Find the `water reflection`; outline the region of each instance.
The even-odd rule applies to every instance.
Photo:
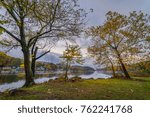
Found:
[[[107,78],[111,78],[111,76],[100,72],[95,71],[94,73],[87,75],[84,74],[79,76],[85,79],[89,79],[91,78],[95,79],[102,78],[106,79]]]
[[[25,82],[25,80],[18,80],[21,78],[19,78],[15,75],[6,75],[4,76],[0,76],[0,92],[4,92],[4,91],[18,88],[22,87]],[[96,71],[96,72],[93,73],[79,74],[70,75],[70,77],[74,76],[78,76],[83,78],[85,79],[94,78],[92,79],[103,78],[108,78],[112,77],[109,75],[105,75],[107,74],[100,73]],[[47,77],[43,77],[35,79],[35,83],[43,83],[49,81],[50,79],[54,79],[58,77],[58,75],[54,75],[56,76]]]
[[[10,83],[18,81],[19,79],[17,75],[0,75],[0,85],[4,83]]]
[[[2,85],[0,85],[0,92],[3,92],[7,90],[10,90],[19,88],[23,86],[25,82],[25,80],[18,80],[20,81],[10,83],[6,83]],[[43,83],[49,81],[51,79],[55,79],[55,77],[50,77],[52,78],[43,78],[35,79],[35,83],[40,84],[38,83]]]

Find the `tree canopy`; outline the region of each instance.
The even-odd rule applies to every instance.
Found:
[[[0,16],[0,32],[4,34],[3,43],[4,45],[4,43],[11,46],[16,47],[20,46],[22,50],[24,57],[24,61],[26,77],[26,81],[25,86],[28,86],[34,84],[33,76],[33,72],[31,68],[31,64],[32,62],[34,67],[35,60],[42,56],[36,57],[37,50],[40,48],[45,47],[45,45],[50,45],[51,40],[55,39],[53,40],[57,41],[59,37],[60,38],[72,36],[78,36],[81,31],[82,31],[82,27],[80,27],[86,15],[86,14],[82,8],[81,10],[77,4],[77,0],[41,0],[37,1],[33,0],[6,0],[4,1],[0,1],[1,11],[3,12]],[[30,60],[31,56],[34,59]]]
[[[70,69],[71,65],[72,64],[79,63],[77,64],[82,64],[83,63],[83,59],[80,49],[81,48],[77,45],[67,45],[67,47],[65,51],[64,51],[62,56],[60,57],[64,59],[65,67],[65,72],[66,70],[65,77],[67,80],[68,78],[68,70]]]
[[[149,18],[147,14],[143,14],[142,12],[136,13],[138,12],[131,12],[129,16],[127,16],[120,14],[116,12],[111,12],[111,11],[106,14],[106,19],[107,19],[103,25],[99,26],[91,27],[87,32],[88,35],[93,37],[92,38],[93,42],[93,46],[89,47],[89,52],[98,59],[97,60],[98,62],[100,57],[107,65],[108,60],[111,64],[113,63],[117,63],[119,62],[120,67],[121,65],[121,70],[122,70],[126,78],[130,78],[130,77],[125,66],[125,64],[129,64],[130,57],[137,57],[140,52],[141,54],[141,51],[145,51],[144,46],[145,46],[145,42],[144,42],[147,37],[149,37],[149,28],[150,30],[149,22]],[[97,53],[99,54],[94,54]]]

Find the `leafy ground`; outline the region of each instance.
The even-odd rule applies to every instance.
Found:
[[[33,86],[33,87],[26,88],[22,88],[19,90],[15,92],[6,92],[1,94],[0,97],[1,100],[23,100],[21,99],[30,100],[65,100],[114,100],[129,100],[127,99],[134,100],[150,100],[150,77],[148,78],[134,78],[131,80],[114,79],[110,79],[84,80],[73,82],[50,81],[46,83]]]

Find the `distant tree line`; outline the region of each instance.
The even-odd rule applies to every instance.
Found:
[[[24,68],[23,59],[17,58],[12,57],[7,54],[3,52],[0,52],[0,73],[2,69],[6,67],[9,67],[15,69],[17,68],[19,71],[19,68]],[[48,73],[52,71],[54,72],[60,70],[66,71],[66,65],[68,64],[60,63],[56,64],[47,62],[39,61],[37,61],[35,67],[36,65],[35,70],[36,71],[47,71]],[[69,64],[69,69],[67,69],[67,72],[70,71],[73,73],[80,73],[82,74],[88,72],[88,73],[92,71],[94,71],[94,69],[90,67],[85,67],[85,66],[83,67],[75,65],[73,65]],[[71,61],[71,63],[81,63],[82,59],[77,57],[81,57],[82,56],[78,56],[77,53],[73,53],[76,55],[72,56],[73,57]],[[67,56],[62,56],[65,57]],[[78,47],[77,45],[76,47]],[[65,60],[64,62],[66,62]]]
[[[19,58],[15,58],[8,55],[3,52],[0,52],[0,73],[3,67],[16,67],[14,68],[20,67],[20,66],[23,61],[24,60],[22,60]]]

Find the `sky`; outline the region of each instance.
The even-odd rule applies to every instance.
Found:
[[[91,8],[92,8],[94,12],[88,14],[87,19],[87,27],[99,25],[103,24],[103,23],[105,20],[105,14],[109,11],[116,11],[122,14],[124,14],[128,15],[129,12],[136,11],[140,11],[140,10],[144,12],[145,13],[150,14],[150,0],[78,0],[78,5],[79,3],[80,7],[84,9],[88,12],[89,12]],[[83,36],[80,36],[82,37],[76,39],[77,44],[79,44],[81,48],[81,50],[84,56],[87,56],[87,51],[86,51],[88,46],[90,45],[90,41]],[[65,49],[65,42],[61,41],[59,42],[58,42],[56,47],[52,48],[52,50],[50,51],[57,53],[62,54]]]
[[[127,14],[132,11],[140,11],[140,10],[146,13],[150,13],[150,0],[79,0],[79,2],[80,6],[86,10],[87,10],[91,8],[93,8],[94,12],[88,16],[88,25],[98,25],[103,23],[105,19],[105,14],[109,11],[116,11],[123,14]]]
[[[87,27],[93,26],[100,25],[105,21],[105,14],[109,11],[116,11],[122,14],[128,15],[130,13],[128,12],[137,11],[143,11],[145,13],[150,14],[150,0],[79,0],[79,4],[81,8],[85,9],[87,12],[92,8],[94,12],[93,13],[89,13],[87,17]],[[82,52],[85,57],[87,54],[86,48],[90,45],[90,42],[83,37],[82,37],[78,39],[77,38],[77,42],[81,47]],[[65,43],[59,41],[56,47],[52,49],[52,51],[58,53],[62,53],[65,48]]]

